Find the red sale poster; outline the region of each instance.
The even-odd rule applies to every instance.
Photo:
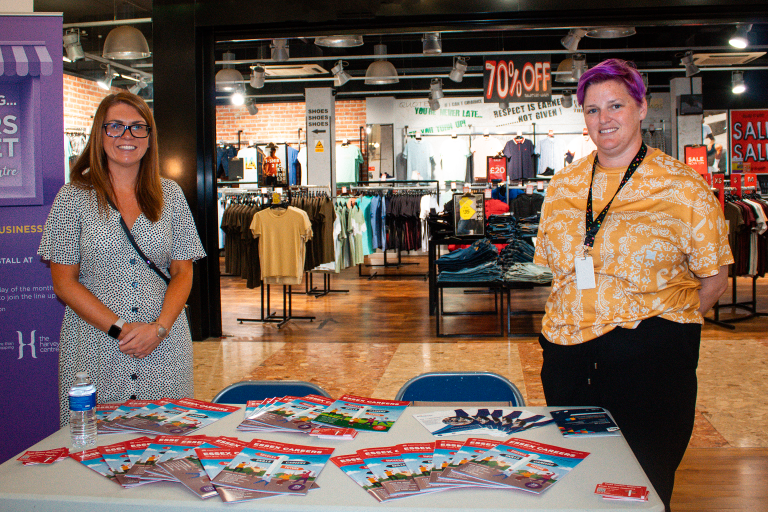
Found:
[[[768,110],[731,110],[730,114],[731,152],[731,160],[739,172],[760,173],[768,173]]]

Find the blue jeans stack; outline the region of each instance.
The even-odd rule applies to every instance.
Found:
[[[498,261],[498,252],[495,246],[487,239],[482,239],[474,242],[469,248],[459,249],[443,256],[435,261],[439,272],[436,280],[454,282],[461,281],[476,282],[501,281],[502,271]]]
[[[486,231],[486,235],[490,238],[494,239],[509,238],[515,238],[518,236],[517,223],[517,219],[510,215],[491,215],[488,219],[488,225]]]

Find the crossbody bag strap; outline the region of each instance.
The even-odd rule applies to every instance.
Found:
[[[136,242],[121,214],[120,215],[120,224],[128,239],[134,249],[147,265],[162,278],[166,285],[170,283],[170,278],[161,271],[154,262],[145,255]],[[106,198],[109,204],[119,215],[119,211],[109,198]]]

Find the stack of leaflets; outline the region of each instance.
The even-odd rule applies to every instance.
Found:
[[[309,431],[310,436],[322,439],[347,440],[351,440],[355,438],[357,434],[357,431],[351,428],[316,427]]]
[[[378,501],[383,501],[422,494],[461,488],[492,489],[517,489],[539,494],[553,486],[590,454],[586,452],[577,451],[518,438],[512,438],[502,441],[480,438],[470,438],[463,442],[439,439],[433,443],[416,443],[359,450],[356,454],[334,457],[330,460]]]
[[[16,460],[23,462],[21,463],[24,465],[51,464],[67,458],[69,454],[68,448],[62,447],[63,448],[39,451],[27,451]]]
[[[576,408],[572,409],[555,410],[551,411],[552,416],[560,431],[564,437],[593,437],[616,436],[620,435],[619,428],[606,410],[601,408]]]
[[[186,436],[158,436],[154,438],[142,438],[69,454],[74,459],[125,488],[164,481],[181,483],[203,500],[219,495],[225,502],[247,501],[283,494],[301,495],[318,486],[314,482],[332,453],[334,448],[290,445],[256,439],[249,442],[230,437]]]
[[[341,428],[352,428],[359,431],[388,432],[410,403],[406,401],[396,401],[362,397],[351,395],[344,395],[331,404],[312,421]]]
[[[609,483],[600,483],[595,490],[595,494],[600,495],[603,499],[625,501],[637,501],[644,502],[648,501],[649,492],[645,486],[643,486]]]
[[[437,437],[443,437],[459,435],[489,435],[501,437],[506,437],[519,432],[536,428],[552,423],[553,419],[521,409],[489,409],[485,408],[471,409],[467,408],[426,413],[414,414],[414,418],[418,420],[430,433]]]
[[[151,401],[140,407],[129,405],[119,407],[109,414],[98,426],[99,433],[142,433],[176,435],[188,435],[240,409],[241,407],[218,404],[187,398],[182,399]]]
[[[246,405],[245,418],[237,428],[241,431],[256,432],[281,432],[308,433],[314,426],[311,422],[335,400],[319,395],[309,395],[304,397],[289,396],[272,398],[260,401],[249,401]]]
[[[306,495],[325,466],[334,450],[333,448],[297,445],[254,439],[245,446],[218,471],[210,481],[219,488],[233,489],[241,495],[245,492],[256,492],[274,495]],[[210,467],[210,459],[206,459],[205,467]],[[205,457],[211,456],[209,452],[202,452]]]

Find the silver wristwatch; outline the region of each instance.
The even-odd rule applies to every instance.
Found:
[[[153,322],[157,325],[157,337],[161,339],[163,339],[167,336],[168,332],[167,329],[157,322]]]

